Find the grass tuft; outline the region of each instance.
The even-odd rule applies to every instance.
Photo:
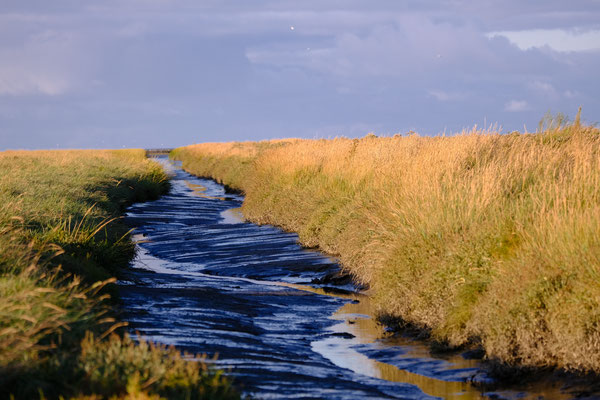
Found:
[[[184,360],[176,350],[151,345],[143,341],[138,345],[127,336],[121,338],[115,335],[126,323],[115,319],[110,297],[116,295],[115,276],[134,256],[135,248],[129,237],[129,229],[120,222],[120,215],[130,203],[156,198],[168,189],[168,178],[158,164],[146,159],[144,150],[101,151],[9,151],[0,153],[0,300],[0,398],[58,398],[73,396],[97,399],[114,398],[157,399],[161,393],[171,398],[231,398],[236,396],[226,379],[203,363]],[[116,365],[121,367],[119,376],[114,373]]]
[[[127,334],[122,337],[112,334],[108,340],[98,341],[89,333],[81,343],[82,350],[79,360],[79,366],[84,373],[84,380],[90,391],[97,394],[111,395],[115,393],[129,396],[138,395],[142,392],[160,396],[171,399],[234,399],[239,397],[227,379],[218,371],[209,368],[203,356],[182,355],[178,350],[162,345],[156,345],[141,338],[137,344]],[[193,359],[198,362],[189,362]]]

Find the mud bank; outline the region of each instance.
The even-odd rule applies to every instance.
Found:
[[[475,387],[470,380],[487,381],[479,363],[457,354],[434,358],[425,345],[400,335],[393,335],[375,322],[369,299],[346,281],[336,285],[322,278],[340,271],[336,261],[318,252],[300,248],[296,236],[270,226],[260,226],[244,222],[237,210],[243,199],[240,195],[226,194],[223,187],[210,180],[195,178],[163,159],[173,176],[171,193],[154,202],[131,206],[126,219],[138,234],[140,253],[133,267],[121,281],[121,295],[124,318],[130,322],[132,331],[139,331],[144,337],[196,353],[218,354],[217,365],[227,370],[244,392],[257,398],[316,398],[339,399],[374,398],[426,399],[438,397],[468,399],[491,398],[540,398],[557,399],[574,397],[560,391],[561,383],[502,388],[491,385],[486,388]]]

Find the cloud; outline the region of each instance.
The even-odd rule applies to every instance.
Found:
[[[332,39],[311,43],[305,40],[298,42],[282,41],[278,43],[269,42],[254,46],[249,46],[246,52],[247,59],[254,64],[277,68],[302,68],[329,75],[336,79],[363,77],[391,78],[414,82],[419,79],[419,83],[429,86],[434,82],[451,79],[472,81],[486,79],[493,74],[509,75],[533,73],[556,63],[552,55],[539,51],[524,52],[512,45],[506,38],[488,37],[474,25],[466,24],[458,27],[446,22],[437,22],[422,15],[402,14],[392,23],[381,23],[361,32],[346,32],[332,35]]]
[[[387,77],[400,76],[409,71],[415,72],[439,67],[441,59],[438,55],[445,55],[444,63],[448,63],[454,56],[453,52],[456,42],[447,39],[443,27],[437,26],[413,16],[404,18],[400,24],[379,24],[361,34],[353,32],[344,32],[333,35],[331,43],[326,42],[311,46],[310,51],[306,51],[306,46],[292,46],[286,43],[279,45],[265,44],[249,48],[246,54],[251,63],[282,68],[299,67],[342,77],[357,76],[383,76]]]
[[[553,94],[557,92],[553,85],[547,82],[536,80],[531,83],[531,87],[545,93]]]
[[[590,30],[544,29],[530,29],[532,30],[510,31],[492,32],[488,34],[489,37],[502,36],[507,38],[521,49],[526,50],[533,48],[542,48],[547,47],[560,52],[589,51],[600,50],[600,30]]]
[[[0,95],[29,95],[33,94],[54,95],[58,95],[66,92],[69,88],[69,84],[68,80],[60,76],[49,76],[43,72],[39,72],[31,70],[25,71],[21,69],[9,68],[0,68]]]
[[[505,111],[512,112],[521,112],[529,110],[529,105],[527,101],[523,100],[511,100],[505,104]]]
[[[3,61],[0,65],[0,96],[46,95],[55,96],[67,93],[83,84],[89,74],[93,56],[89,54],[90,52],[84,39],[75,33],[52,29],[30,30],[26,27],[19,27],[18,41],[0,45],[0,57]]]
[[[560,92],[556,89],[554,85],[546,81],[538,80],[534,80],[527,85],[532,90],[534,95],[541,96],[547,100],[556,101],[560,100]]]
[[[564,96],[570,99],[575,98],[578,96],[578,93],[574,91],[568,89],[563,92]]]
[[[429,90],[428,93],[437,100],[440,101],[444,102],[449,101],[457,101],[465,99],[467,96],[463,93],[452,92],[448,92],[441,90]]]
[[[361,136],[371,130],[381,133],[415,130],[425,134],[456,131],[485,119],[511,129],[520,129],[525,123],[534,125],[548,109],[574,114],[580,104],[591,120],[600,120],[599,81],[595,77],[600,66],[600,51],[559,52],[550,47],[522,49],[505,35],[492,35],[488,33],[557,29],[573,32],[600,31],[600,11],[595,2],[550,0],[529,2],[483,0],[475,5],[465,0],[382,0],[371,4],[358,0],[337,1],[307,0],[206,1],[182,0],[106,0],[98,3],[73,0],[4,0],[0,6],[0,124],[0,146],[87,146],[158,145],[167,139],[178,145],[205,140],[259,139],[268,137],[330,135]]]

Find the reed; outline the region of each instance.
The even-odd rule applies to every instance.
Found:
[[[553,368],[600,373],[600,187],[600,130],[580,123],[579,114],[572,124],[560,118],[544,120],[537,134],[502,134],[474,129],[451,136],[422,137],[415,134],[386,137],[367,136],[361,139],[297,140],[272,143],[199,144],[175,150],[175,155],[189,172],[214,178],[247,194],[243,206],[244,215],[253,222],[273,224],[298,233],[302,243],[338,256],[344,268],[370,287],[382,315],[428,330],[434,339],[449,346],[482,345],[488,358],[513,367]]]

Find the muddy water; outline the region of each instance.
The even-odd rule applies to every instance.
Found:
[[[335,261],[317,252],[303,249],[297,243],[297,236],[269,226],[259,226],[244,222],[238,210],[243,199],[239,196],[226,194],[221,186],[214,182],[193,177],[164,158],[162,162],[173,175],[171,192],[157,201],[132,206],[125,219],[135,228],[139,246],[139,255],[131,268],[120,281],[124,314],[133,330],[152,340],[173,345],[190,352],[218,355],[217,366],[226,369],[245,394],[264,399],[313,398],[340,399],[422,399],[539,398],[558,399],[571,397],[549,383],[507,390],[481,390],[469,383],[472,379],[487,380],[475,361],[456,355],[434,358],[423,344],[385,331],[373,318],[374,312],[367,297],[359,293],[350,285],[335,287],[311,283],[339,269]]]

